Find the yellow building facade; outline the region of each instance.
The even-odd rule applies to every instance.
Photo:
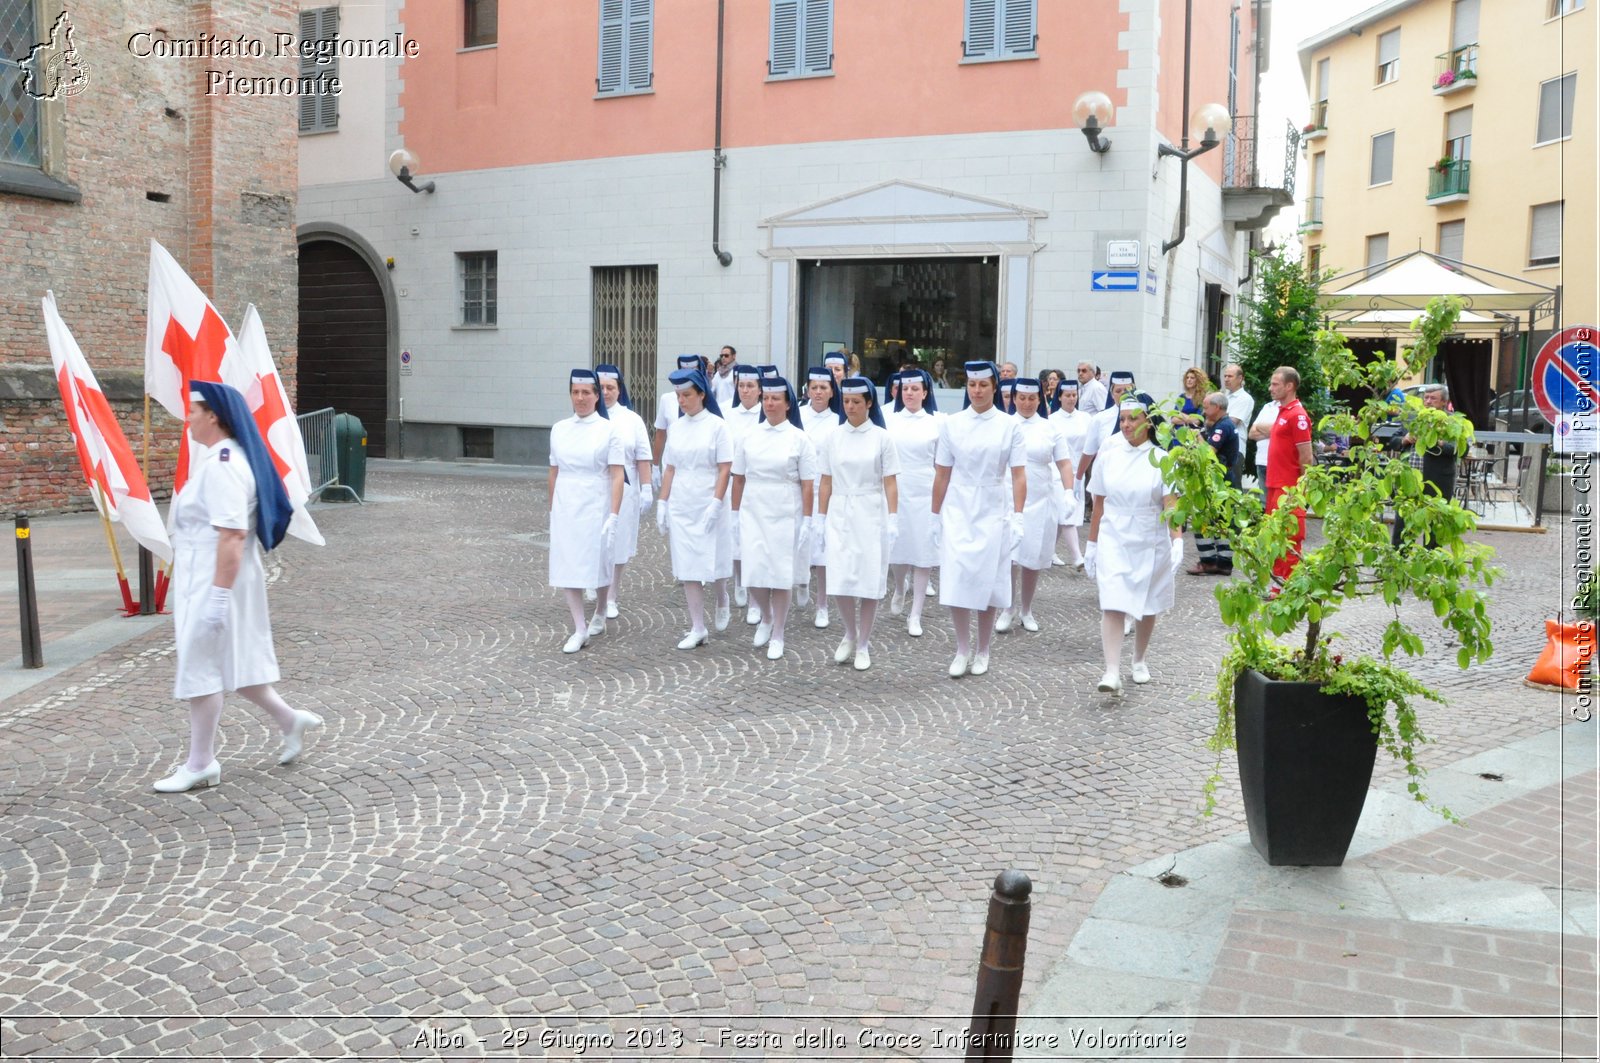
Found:
[[[1592,0],[1388,0],[1301,43],[1299,50],[1313,116],[1303,135],[1307,161],[1301,235],[1306,262],[1342,274],[1420,250],[1559,290],[1560,325],[1596,324],[1597,31]],[[1522,386],[1512,359],[1495,357],[1496,387]],[[1545,318],[1533,337],[1535,342],[1556,323]]]

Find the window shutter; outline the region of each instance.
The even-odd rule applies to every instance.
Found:
[[[1003,37],[1001,49],[1002,54],[1030,54],[1035,51],[1036,37],[1036,0],[1003,0]]]
[[[1456,0],[1454,7],[1454,18],[1452,30],[1452,51],[1478,43],[1479,0]]]
[[[773,0],[769,70],[769,75],[778,76],[793,74],[797,71],[799,60],[799,0]]]
[[[997,0],[966,0],[964,55],[968,57],[992,56],[998,53],[998,41]]]
[[[318,121],[319,101],[316,96],[306,93],[298,96],[298,128],[300,132],[316,131]],[[298,12],[298,34],[301,41],[314,40],[317,36],[320,12],[314,8]],[[314,61],[302,55],[299,61],[299,73],[301,77],[314,76],[315,71]]]
[[[1460,262],[1463,261],[1464,235],[1464,220],[1459,220],[1440,224],[1438,236],[1438,256]]]
[[[1536,138],[1536,142],[1542,143],[1571,135],[1577,74],[1573,73],[1541,83]]]
[[[1388,260],[1389,256],[1388,252],[1389,234],[1383,233],[1367,237],[1367,256],[1366,265],[1370,267],[1378,265]]]
[[[1452,141],[1470,135],[1472,130],[1472,107],[1466,107],[1447,113],[1446,139]]]
[[[1317,85],[1318,96],[1314,102],[1322,102],[1327,100],[1329,91],[1330,59],[1324,58],[1318,62]]]
[[[325,130],[336,130],[338,126],[338,96],[330,91],[322,93],[318,98],[317,128]],[[318,40],[336,41],[338,37],[340,10],[336,5],[321,9]],[[339,76],[339,60],[335,54],[327,64],[321,68],[328,80]]]
[[[624,0],[601,0],[600,9],[599,52],[597,84],[597,92],[614,92],[622,89],[624,29]]]
[[[1550,264],[1560,260],[1563,203],[1559,201],[1536,206],[1532,208],[1529,258],[1530,264]]]
[[[1390,131],[1373,137],[1369,184],[1375,185],[1391,181],[1393,177],[1393,162],[1394,132]]]
[[[1395,61],[1399,58],[1400,50],[1400,29],[1395,29],[1380,35],[1378,42],[1378,61],[1380,65]]]
[[[832,28],[833,0],[804,0],[804,51],[802,67],[806,72],[824,72],[832,69]]]
[[[1319,152],[1314,156],[1313,165],[1313,172],[1312,195],[1320,197],[1325,195],[1326,169],[1326,152]]]
[[[646,90],[652,86],[653,70],[653,0],[628,0],[626,43],[626,67],[627,87],[631,90]]]

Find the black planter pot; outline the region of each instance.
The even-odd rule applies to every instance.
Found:
[[[1363,699],[1323,694],[1314,683],[1276,681],[1250,669],[1241,674],[1235,685],[1235,726],[1241,785],[1252,844],[1270,865],[1341,866],[1359,821],[1373,770],[1378,743]]]

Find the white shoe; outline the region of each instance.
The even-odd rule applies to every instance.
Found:
[[[604,616],[608,619],[617,619],[619,616],[619,604],[614,597],[608,600]]]
[[[770,641],[767,646],[767,660],[778,660],[782,658],[784,654],[784,643],[781,641]]]
[[[691,650],[709,642],[709,632],[695,632],[691,631],[676,645],[679,650]]]
[[[220,765],[214,760],[201,771],[194,772],[181,765],[169,776],[153,783],[153,791],[165,793],[177,793],[186,792],[198,786],[212,786],[220,783]]]
[[[904,591],[901,587],[897,586],[892,593],[890,604],[891,614],[895,616],[899,616],[903,614],[905,607],[905,595]]]
[[[809,577],[805,583],[796,586],[794,593],[794,599],[793,604],[799,607],[804,607],[809,604],[811,596],[810,582]]]
[[[1066,562],[1058,555],[1053,555],[1051,560],[1052,566],[1057,567],[1065,566]]]
[[[908,619],[907,626],[908,635],[912,637],[921,637],[923,633],[921,622],[919,617],[912,617]]]
[[[753,604],[747,606],[745,614],[745,621],[747,625],[755,625],[760,623],[760,607]]]
[[[1131,675],[1132,681],[1136,684],[1145,684],[1151,681],[1151,674],[1146,663],[1142,661],[1134,661],[1131,668]]]
[[[759,623],[755,630],[752,642],[753,647],[759,648],[768,644],[770,640],[772,632],[772,625],[765,623]]]
[[[830,615],[826,605],[818,608],[815,615],[814,623],[814,627],[818,629],[825,629],[829,626],[830,620]]]
[[[586,632],[589,637],[596,637],[605,634],[606,622],[604,617],[600,615],[594,615],[589,621]]]
[[[733,595],[734,604],[738,606],[743,607],[748,604],[748,596],[746,588],[740,584],[735,584]]]
[[[969,657],[958,653],[952,660],[947,673],[953,678],[958,678],[967,674],[969,666]]]
[[[854,657],[854,668],[858,671],[864,671],[870,669],[871,665],[870,655],[867,649],[863,648],[856,651]]]
[[[283,738],[278,765],[287,765],[293,762],[302,751],[304,733],[308,730],[323,726],[324,721],[320,715],[308,711],[294,710],[295,722]]]
[[[841,641],[834,654],[833,660],[837,664],[844,664],[850,661],[857,651],[854,642],[847,638]]]
[[[597,597],[595,589],[591,588],[586,588],[583,595],[585,603],[592,603],[596,601]]]
[[[1119,673],[1109,672],[1102,676],[1097,688],[1099,692],[1120,694],[1123,689],[1123,684]]]
[[[995,622],[994,631],[997,633],[1005,633],[1010,630],[1012,623],[1012,611],[1009,609],[1002,609],[999,612]]]
[[[985,654],[975,654],[972,660],[970,670],[970,674],[976,676],[986,674],[989,669],[989,655]]]
[[[731,617],[731,611],[729,605],[720,605],[715,609],[714,621],[715,629],[719,632],[725,631],[729,625]]]
[[[583,648],[588,639],[588,632],[586,630],[573,633],[563,646],[562,652],[568,654],[577,652]]]
[[[1040,626],[1033,614],[1030,612],[1021,615],[1021,623],[1023,628],[1030,633],[1035,633],[1040,630]]]

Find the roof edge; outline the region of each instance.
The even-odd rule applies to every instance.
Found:
[[[1423,0],[1384,0],[1379,3],[1351,17],[1300,42],[1297,47],[1303,66],[1308,66],[1310,53],[1348,34],[1360,35],[1360,31],[1374,23],[1423,2]]]

